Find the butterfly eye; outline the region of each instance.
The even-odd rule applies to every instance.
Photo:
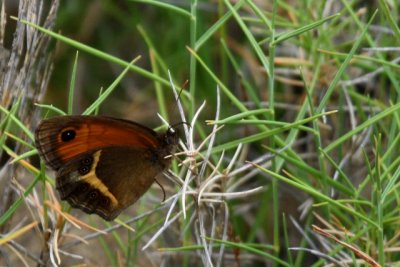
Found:
[[[63,142],[67,142],[72,140],[75,139],[76,135],[76,131],[71,129],[70,129],[63,131],[61,134],[61,139]]]

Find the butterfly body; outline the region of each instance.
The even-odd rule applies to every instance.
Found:
[[[178,142],[177,134],[170,129],[165,134],[159,135],[151,129],[134,122],[114,118],[97,116],[60,116],[42,121],[36,130],[35,139],[39,154],[51,168],[57,171],[56,186],[62,200],[66,200],[74,207],[81,209],[87,213],[95,213],[107,220],[113,220],[126,208],[138,200],[149,188],[157,176],[169,167],[171,158],[165,158],[172,153]]]

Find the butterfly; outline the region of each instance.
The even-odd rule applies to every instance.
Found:
[[[113,220],[125,209],[137,201],[151,186],[157,176],[169,168],[171,161],[171,157],[166,157],[175,151],[179,140],[177,132],[171,126],[164,134],[159,134],[147,127],[132,121],[109,117],[76,115],[77,116],[59,116],[41,121],[35,132],[35,143],[40,156],[48,166],[56,171],[56,187],[62,200],[66,200],[72,207],[80,209],[89,214],[94,213],[109,221]]]

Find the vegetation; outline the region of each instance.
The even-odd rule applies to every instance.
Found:
[[[21,119],[22,99],[29,98],[28,94],[15,96],[10,104],[2,103],[0,142],[3,154],[11,158],[1,161],[3,170],[12,164],[19,172],[2,171],[2,190],[16,192],[11,202],[1,201],[0,265],[38,265],[152,266],[399,266],[399,236],[400,117],[399,50],[400,38],[399,21],[400,7],[397,1],[280,1],[247,0],[189,1],[124,0],[80,1],[62,1],[58,9],[55,29],[49,30],[42,24],[19,17],[21,23],[52,41],[45,51],[54,64],[50,82],[33,101],[44,118],[58,114],[99,114],[129,119],[161,131],[160,125],[176,125],[181,134],[181,142],[170,171],[160,178],[146,194],[112,223],[74,209],[59,200],[54,185],[54,175],[38,162],[33,133],[39,117]],[[163,189],[167,196],[163,202]]]

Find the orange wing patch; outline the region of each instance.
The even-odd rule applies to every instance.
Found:
[[[79,155],[90,151],[112,146],[132,146],[138,149],[157,148],[160,144],[157,134],[152,130],[136,123],[123,120],[106,117],[92,116],[60,116],[45,120],[41,123],[36,131],[36,141],[39,152],[50,166],[57,170],[63,164]]]

